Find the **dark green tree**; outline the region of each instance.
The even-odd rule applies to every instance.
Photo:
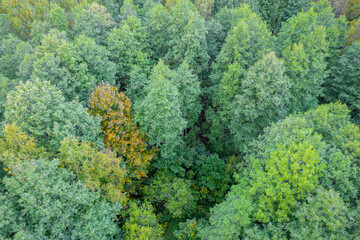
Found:
[[[356,41],[351,45],[345,48],[343,53],[337,60],[334,64],[331,69],[331,73],[327,94],[326,96],[329,101],[333,101],[340,100],[348,105],[350,110],[352,110],[352,115],[357,123],[359,123],[360,103],[359,93],[358,91],[360,87],[358,81],[360,78],[360,41]]]
[[[180,98],[180,102],[181,106],[180,109],[182,113],[182,117],[187,121],[187,127],[190,128],[197,122],[200,114],[201,109],[200,96],[201,93],[200,82],[196,74],[193,73],[188,64],[185,62],[180,65],[180,66],[174,73],[174,75],[171,81],[177,88],[179,92]]]
[[[243,151],[246,144],[254,139],[260,134],[264,128],[286,116],[288,109],[288,104],[290,96],[290,84],[289,80],[284,73],[285,69],[282,62],[276,58],[275,53],[272,52],[266,55],[247,71],[241,85],[240,93],[235,98],[232,107],[233,116],[229,127],[234,136],[234,141],[237,149]]]
[[[171,166],[172,158],[176,158],[179,151],[183,144],[182,135],[187,123],[182,114],[181,109],[180,95],[178,90],[174,83],[171,81],[173,74],[169,67],[165,65],[161,59],[158,64],[153,69],[150,78],[150,82],[146,89],[147,95],[143,101],[139,105],[137,109],[137,118],[140,124],[140,126],[148,136],[150,144],[160,148],[161,156],[168,160],[167,163],[161,163],[165,166]]]
[[[209,56],[207,52],[206,37],[207,29],[206,31],[205,21],[197,11],[195,5],[188,0],[173,1],[169,0],[164,6],[160,4],[153,8],[151,12],[148,28],[151,46],[154,48],[155,56],[154,55],[155,60],[162,58],[170,66],[178,67],[182,63],[186,61],[196,74],[199,74],[208,68]]]

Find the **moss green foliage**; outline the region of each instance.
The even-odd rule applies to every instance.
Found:
[[[60,149],[59,150],[59,157],[62,166],[74,172],[77,178],[83,181],[90,190],[101,193],[105,199],[114,202],[126,203],[126,195],[124,191],[125,168],[122,163],[120,158],[116,158],[111,151],[105,151],[99,152],[87,142],[80,142],[71,136],[62,140]]]

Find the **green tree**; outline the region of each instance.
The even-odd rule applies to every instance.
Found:
[[[287,107],[290,96],[290,85],[289,80],[284,73],[285,70],[282,61],[276,58],[275,53],[271,52],[270,54],[264,55],[262,59],[255,63],[255,65],[249,69],[245,75],[245,79],[242,81],[240,93],[236,97],[233,103],[232,111],[234,115],[232,119],[229,127],[231,131],[235,136],[234,142],[237,148],[241,151],[243,151],[246,144],[254,139],[260,134],[261,134],[263,129],[272,123],[285,117],[287,113]]]
[[[235,177],[238,182],[229,192],[225,201],[214,207],[211,211],[210,222],[201,232],[202,237],[206,239],[287,239],[320,238],[333,239],[354,236],[357,222],[352,221],[352,214],[356,214],[355,206],[358,198],[359,172],[358,158],[360,153],[357,149],[360,145],[360,128],[350,122],[349,111],[345,105],[338,102],[321,106],[307,112],[289,116],[265,129],[263,134],[249,144],[247,149],[244,164],[239,164]]]
[[[328,88],[327,97],[329,101],[333,101],[340,100],[348,105],[356,122],[359,123],[360,103],[359,93],[358,91],[359,87],[358,79],[360,79],[360,61],[359,57],[360,53],[360,41],[356,41],[351,45],[345,48],[343,53],[337,60],[334,64],[331,69],[331,80],[330,85]]]
[[[85,35],[94,39],[97,44],[103,45],[107,45],[107,37],[110,31],[116,24],[111,15],[107,11],[107,10],[104,6],[100,5],[96,2],[91,3],[93,4],[83,3],[76,7],[72,10],[73,22],[71,26],[72,28],[72,35],[74,36]]]
[[[191,187],[191,181],[177,177],[170,172],[166,170],[159,170],[151,181],[149,185],[144,187],[145,199],[159,206],[159,209],[166,209],[166,211],[162,214],[170,216],[174,218],[180,218],[185,217],[191,215],[195,209],[196,205],[195,198],[192,194]]]
[[[82,36],[76,39],[74,43],[67,38],[65,32],[60,32],[56,30],[51,30],[49,34],[45,35],[40,45],[35,49],[35,55],[31,56],[27,55],[21,64],[20,78],[25,82],[30,79],[39,79],[44,81],[48,81],[57,86],[63,93],[66,99],[70,101],[78,98],[85,106],[87,102],[89,95],[95,84],[103,82],[108,82],[113,85],[115,78],[115,68],[114,63],[110,62],[107,56],[107,52],[104,47],[97,46],[92,39]]]
[[[257,15],[251,11],[249,6],[245,4],[239,9],[234,10],[234,19],[230,25],[234,24],[225,41],[220,52],[212,66],[211,85],[208,91],[215,109],[208,109],[206,114],[208,123],[208,132],[207,136],[212,149],[218,153],[231,155],[234,150],[229,128],[230,122],[232,115],[231,104],[234,100],[235,96],[240,93],[241,84],[245,77],[246,71],[265,54],[270,52],[273,48],[273,38],[264,21]]]
[[[74,175],[64,169],[58,168],[59,160],[47,160],[41,159],[17,164],[10,172],[11,176],[5,178],[0,188],[0,237],[5,239],[9,238],[22,239],[63,239],[67,238],[80,239],[89,239],[93,238],[104,239],[110,239],[117,235],[119,236],[120,232],[115,213],[121,209],[116,205],[112,206],[104,201],[100,201],[100,195],[91,191],[84,185],[80,182],[74,179]]]
[[[6,77],[10,79],[17,79],[17,75],[19,71],[19,66],[21,62],[24,58],[26,54],[32,54],[32,48],[30,44],[21,40],[15,36],[10,34],[5,38],[0,41],[0,74],[2,74]]]
[[[197,220],[196,218],[192,219],[188,219],[184,222],[179,223],[179,229],[174,231],[174,235],[176,239],[181,240],[199,240],[201,239],[199,233],[204,224],[204,220],[202,219]]]
[[[54,152],[60,145],[60,141],[65,137],[69,135],[73,135],[77,137],[81,140],[86,140],[94,142],[102,147],[102,140],[100,134],[100,119],[92,117],[88,114],[86,109],[77,102],[67,103],[59,90],[48,82],[44,81],[37,80],[31,81],[24,84],[22,83],[9,93],[5,105],[5,119],[7,123],[15,123],[28,134],[36,139],[40,145],[48,147]]]
[[[327,54],[327,68],[330,68],[334,61],[340,54],[347,34],[346,34],[348,27],[346,19],[342,16],[336,18],[330,3],[328,0],[321,0],[317,1],[313,1],[309,10],[305,12],[301,12],[284,22],[282,27],[278,35],[278,47],[279,53],[291,45],[301,42],[301,37],[303,40],[305,36],[310,34],[321,26],[325,28],[326,35],[327,49],[325,53]],[[302,42],[303,45],[306,45],[306,42]]]
[[[124,229],[125,233],[124,234],[125,240],[136,240],[157,239],[162,239],[164,231],[159,223],[156,215],[152,206],[149,202],[145,202],[141,204],[134,202],[130,202],[128,213],[128,217],[124,225]]]
[[[179,92],[180,98],[180,102],[181,106],[180,109],[182,113],[182,117],[187,121],[187,127],[189,128],[193,126],[198,120],[200,113],[201,109],[200,96],[201,93],[200,82],[197,76],[193,73],[188,64],[185,62],[180,65],[180,66],[175,72],[173,77],[171,81],[177,88]]]
[[[98,192],[106,199],[110,201],[125,204],[126,200],[126,195],[124,191],[125,178],[126,170],[122,163],[122,159],[116,157],[110,150],[98,151],[93,147],[92,147],[90,143],[85,141],[80,142],[71,136],[61,140],[61,146],[59,150],[59,158],[63,167],[67,168],[75,173],[76,177],[86,184],[86,185],[91,191]]]
[[[0,74],[0,124],[4,119],[4,114],[5,110],[4,105],[6,101],[7,94],[12,90],[14,90],[17,83],[17,81],[11,80]]]
[[[211,215],[209,220],[209,224],[200,231],[200,235],[202,239],[220,240],[223,239],[238,239],[242,233],[244,228],[251,224],[252,220],[251,217],[251,213],[254,211],[251,197],[248,193],[248,189],[241,186],[235,185],[232,190],[227,196],[225,201],[215,206],[211,211]]]
[[[286,0],[288,1],[280,0],[257,0],[260,14],[263,18],[269,25],[273,32],[277,32],[280,30],[282,22],[299,12],[308,10],[310,6],[310,0]]]
[[[319,97],[323,94],[322,84],[324,83],[326,64],[327,48],[328,44],[326,40],[326,33],[324,28],[320,26],[306,36],[304,34],[299,43],[292,44],[282,52],[286,69],[286,73],[290,79],[291,87],[290,112],[302,112],[317,106]]]
[[[185,61],[186,61],[195,72],[201,76],[200,73],[208,68],[209,56],[207,52],[206,39],[206,33],[207,33],[204,20],[197,11],[195,6],[190,1],[186,0],[170,1],[170,0],[166,2],[165,6],[159,4],[152,9],[149,22],[148,28],[151,46],[154,48],[155,56],[154,55],[155,60],[163,58],[169,66],[174,66],[175,68]]]
[[[218,154],[212,154],[206,151],[205,147],[195,147],[194,149],[188,150],[184,157],[190,160],[191,162],[189,170],[186,173],[187,178],[193,181],[193,186],[195,193],[199,199],[198,204],[202,204],[206,206],[211,206],[216,203],[220,203],[229,189],[234,180],[233,180],[232,176],[233,172],[230,170],[228,168],[227,162],[223,159],[219,158]]]
[[[213,71],[212,75],[213,87],[217,88],[214,103],[220,105],[224,108],[228,107],[233,98],[238,92],[246,70],[247,70],[258,60],[265,54],[270,52],[272,50],[273,42],[273,38],[264,21],[257,15],[251,11],[248,5],[242,5],[242,7],[236,12],[237,20],[229,33],[223,46],[212,67]]]
[[[286,145],[280,145],[277,150],[271,153],[270,158],[266,159],[252,159],[252,168],[250,175],[252,175],[250,194],[259,194],[259,204],[254,217],[261,222],[267,222],[271,220],[275,222],[289,221],[289,215],[299,201],[304,200],[309,193],[314,190],[318,183],[321,172],[325,167],[321,157],[314,147],[310,143],[305,141],[298,144],[291,142]]]
[[[137,109],[137,118],[140,124],[140,126],[148,136],[150,144],[160,148],[161,156],[166,159],[169,159],[162,165],[169,167],[171,166],[171,158],[176,158],[177,152],[183,145],[182,135],[187,123],[184,119],[181,110],[180,94],[177,88],[171,81],[173,74],[171,70],[160,60],[157,66],[153,68],[150,78],[150,84],[146,87],[147,95],[143,101],[139,105]]]
[[[6,14],[0,13],[0,40],[1,40],[7,37],[11,32],[11,26],[10,22],[7,18]],[[1,5],[0,8],[1,9]],[[0,11],[1,13],[1,10]]]
[[[127,19],[122,21],[120,28],[115,28],[109,33],[108,42],[108,48],[110,52],[110,56],[112,60],[116,63],[118,75],[117,74],[118,79],[117,84],[119,88],[123,90],[130,85],[129,82],[131,71],[136,67],[140,68],[144,73],[149,74],[149,55],[147,49],[146,36],[140,19],[135,16],[131,15]]]
[[[350,234],[349,229],[351,226],[349,210],[348,208],[337,192],[320,188],[316,190],[316,194],[310,195],[307,199],[307,201],[298,206],[298,210],[294,213],[296,219],[287,226],[290,233],[291,239],[351,239],[352,235]]]

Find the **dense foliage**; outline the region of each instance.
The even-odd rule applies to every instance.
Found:
[[[193,240],[272,239],[360,239],[360,0],[51,0],[0,0],[0,239],[107,239],[146,240],[169,239]]]

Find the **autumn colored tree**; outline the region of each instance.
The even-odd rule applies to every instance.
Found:
[[[17,162],[29,161],[33,158],[41,157],[44,153],[43,149],[39,148],[36,143],[34,137],[29,136],[25,133],[17,126],[13,123],[14,124],[5,124],[3,131],[3,136],[0,140],[0,160],[3,164],[6,169],[7,170],[11,169]]]
[[[78,179],[82,180],[91,191],[100,192],[104,198],[112,202],[117,202],[122,204],[126,204],[126,195],[124,191],[124,182],[126,170],[122,163],[121,157],[117,157],[109,150],[97,151],[95,147],[92,147],[90,143],[85,141],[80,142],[74,137],[71,136],[66,138],[61,142],[61,146],[59,150],[59,158],[63,167],[69,169],[74,172]]]
[[[345,14],[349,22],[359,19],[360,15],[360,1],[358,0],[348,0],[347,2]]]
[[[196,7],[197,5],[198,10],[201,14],[201,15],[205,20],[209,20],[211,17],[213,11],[214,5],[215,0],[196,0],[195,3]]]
[[[133,119],[130,99],[122,92],[118,92],[117,88],[105,83],[104,85],[96,87],[89,100],[90,114],[94,116],[100,116],[101,120],[101,130],[104,136],[104,142],[105,146],[110,148],[116,155],[123,157],[125,162],[127,171],[126,180],[126,187],[128,191],[132,192],[139,188],[135,184],[138,184],[140,179],[146,177],[149,165],[155,154],[154,150],[149,150],[146,143],[147,137],[141,133]]]
[[[348,31],[347,44],[350,44],[355,41],[360,40],[360,20],[354,21],[356,22],[351,23],[350,28]]]
[[[55,1],[39,0],[41,1],[33,0],[1,0],[3,10],[6,12],[7,16],[13,27],[22,37],[28,37],[31,30],[31,26],[34,21],[38,20],[45,21],[51,9],[53,3],[58,4],[62,8],[63,8],[67,11],[82,2],[83,0],[78,1],[70,0],[61,1],[57,0]]]

